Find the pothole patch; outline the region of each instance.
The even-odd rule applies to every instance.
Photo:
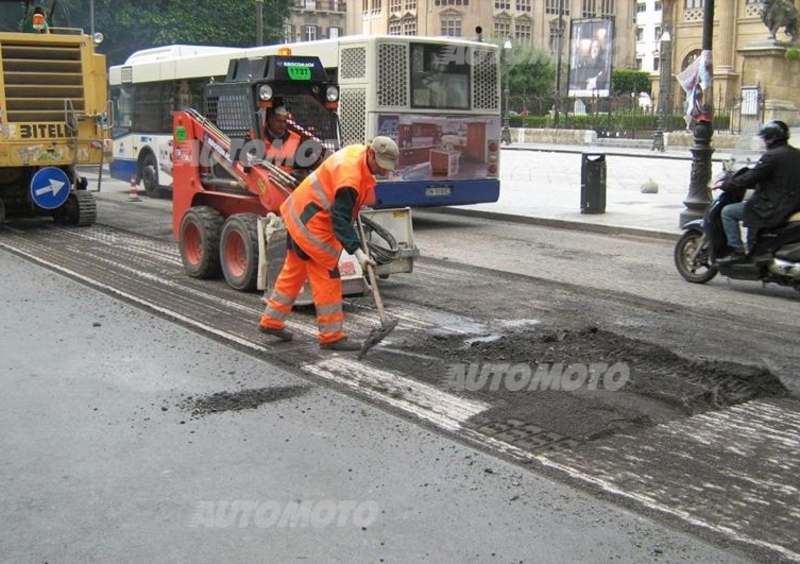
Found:
[[[193,417],[198,417],[210,414],[216,413],[254,409],[266,403],[273,403],[301,396],[309,390],[309,386],[285,386],[283,387],[271,387],[252,389],[248,389],[232,392],[224,391],[204,396],[187,398],[182,404],[181,408],[190,412]]]

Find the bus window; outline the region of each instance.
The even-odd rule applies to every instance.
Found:
[[[469,110],[469,88],[470,70],[464,50],[457,50],[447,46],[416,43],[411,45],[411,81],[412,97],[411,104],[412,108],[437,109],[450,109]]]

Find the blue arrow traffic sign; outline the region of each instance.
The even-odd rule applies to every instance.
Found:
[[[69,195],[71,187],[70,179],[64,171],[55,167],[45,167],[36,172],[31,181],[30,186],[30,192],[33,202],[40,207],[44,209],[54,209],[59,207],[65,202]]]

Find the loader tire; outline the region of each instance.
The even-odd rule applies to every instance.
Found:
[[[197,206],[189,209],[184,215],[181,221],[180,229],[179,248],[184,268],[188,275],[195,278],[204,279],[219,277],[220,271],[220,237],[225,218],[218,210],[208,206]]]
[[[233,288],[240,291],[252,291],[256,288],[258,268],[258,246],[257,225],[258,215],[250,213],[242,213],[230,216],[224,223],[220,239],[220,259],[223,276],[229,285]]]

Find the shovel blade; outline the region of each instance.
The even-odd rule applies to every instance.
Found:
[[[364,341],[361,349],[358,355],[359,360],[363,358],[369,350],[379,343],[385,338],[394,330],[398,323],[398,321],[394,319],[382,322],[381,326],[371,331],[369,335]]]

